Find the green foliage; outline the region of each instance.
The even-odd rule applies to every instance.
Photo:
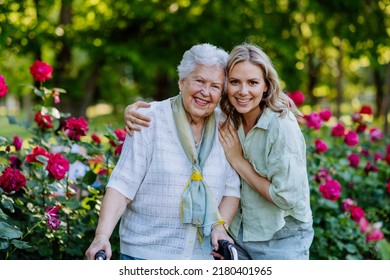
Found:
[[[100,205],[109,174],[112,170],[118,158],[114,150],[121,142],[112,127],[107,127],[106,140],[101,143],[93,142],[90,135],[85,135],[79,140],[73,139],[64,131],[60,129],[60,124],[70,115],[61,113],[49,104],[53,91],[45,90],[42,86],[33,92],[42,99],[46,106],[37,107],[37,111],[42,112],[54,120],[54,128],[43,129],[35,123],[27,123],[18,121],[14,116],[8,118],[10,124],[19,125],[28,130],[32,137],[24,142],[21,149],[16,148],[17,143],[4,137],[0,137],[0,151],[1,155],[0,170],[3,176],[7,167],[11,166],[13,170],[20,170],[26,179],[26,184],[21,190],[6,191],[0,187],[0,259],[84,259],[84,253],[93,239],[98,219]],[[50,160],[47,156],[37,155],[35,162],[28,160],[28,156],[33,154],[33,149],[37,147],[45,148],[50,154],[60,153],[70,165],[70,169],[63,178],[53,178],[48,168]],[[62,222],[57,230],[49,226],[48,208],[60,205],[58,220]],[[118,230],[116,229],[112,237],[114,258],[119,256],[119,249]],[[55,168],[61,170],[63,162]],[[115,144],[109,144],[109,139]],[[98,137],[103,139],[103,134]]]

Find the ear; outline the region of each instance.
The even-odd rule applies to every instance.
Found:
[[[182,87],[184,86],[184,79],[180,79],[178,82],[178,86],[180,91],[182,91]]]

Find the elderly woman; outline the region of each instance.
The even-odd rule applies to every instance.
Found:
[[[226,239],[232,242],[225,230],[224,223],[230,223],[236,212],[239,201],[239,178],[226,159],[223,148],[218,141],[218,131],[217,127],[220,117],[214,110],[218,104],[225,84],[225,68],[229,55],[223,50],[209,44],[199,44],[186,51],[178,68],[180,93],[175,97],[159,102],[153,102],[150,108],[139,110],[153,121],[151,125],[132,137],[126,138],[120,158],[110,178],[103,201],[95,237],[86,254],[87,259],[93,259],[98,250],[105,250],[108,258],[112,257],[109,239],[120,218],[120,237],[121,259],[213,259],[211,252],[218,247],[218,240]]]

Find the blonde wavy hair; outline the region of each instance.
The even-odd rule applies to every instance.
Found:
[[[239,62],[248,61],[260,67],[262,71],[268,90],[263,95],[263,97],[259,105],[262,111],[267,107],[276,112],[280,113],[283,118],[289,110],[299,119],[303,117],[302,114],[291,99],[281,90],[280,82],[276,71],[270,59],[260,47],[249,43],[244,43],[234,47],[229,56],[229,60],[227,66],[227,75],[229,75],[234,66]],[[222,111],[227,117],[225,124],[230,121],[231,121],[236,129],[238,128],[242,121],[241,114],[237,112],[232,104],[231,104],[225,91],[221,97],[220,106]]]

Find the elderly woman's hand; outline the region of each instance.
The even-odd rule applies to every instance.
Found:
[[[149,108],[150,104],[146,102],[142,101],[138,101],[134,103],[127,106],[124,112],[124,116],[125,128],[126,132],[131,136],[132,136],[133,131],[139,131],[141,130],[140,126],[145,126],[145,127],[149,126],[150,118],[144,115],[137,112],[138,108]]]
[[[219,254],[216,252],[219,248],[218,241],[221,240],[226,240],[234,244],[234,243],[233,239],[229,236],[225,229],[224,225],[220,224],[218,224],[213,227],[211,235],[211,243],[214,250],[211,254],[215,257],[219,259],[223,259],[223,257]]]

